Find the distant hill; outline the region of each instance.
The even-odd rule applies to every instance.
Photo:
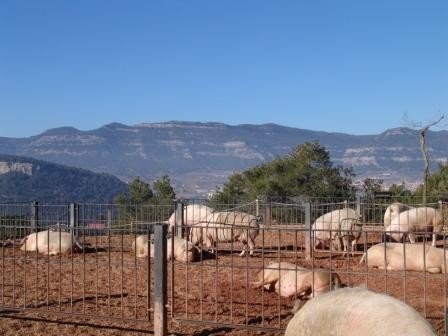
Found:
[[[25,157],[6,155],[0,155],[0,203],[13,202],[27,202],[36,201],[55,204],[61,204],[73,202],[86,203],[104,203],[111,202],[114,196],[118,193],[127,190],[127,184],[113,176],[103,173],[94,173],[84,169],[74,168]]]
[[[418,131],[406,128],[399,128],[388,130],[380,134],[358,136],[349,134],[314,131],[288,127],[273,124],[232,126],[220,123],[173,122],[152,123],[129,126],[117,123],[110,124],[94,130],[82,131],[68,127],[51,129],[41,134],[27,138],[0,138],[0,153],[25,156],[87,169],[97,172],[106,172],[114,175],[125,181],[129,181],[139,176],[150,182],[164,174],[170,175],[178,196],[184,197],[203,196],[225,181],[230,174],[271,160],[277,156],[285,155],[294,147],[304,142],[317,140],[329,150],[333,162],[344,167],[353,167],[358,179],[367,177],[383,179],[386,184],[405,182],[411,186],[421,182],[423,162],[419,146]],[[431,162],[431,168],[436,170],[438,162],[447,162],[448,154],[448,131],[428,131],[427,136],[427,147]]]

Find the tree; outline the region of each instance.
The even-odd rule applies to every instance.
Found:
[[[130,202],[133,204],[143,204],[149,202],[149,200],[153,197],[153,193],[151,189],[149,184],[141,180],[139,176],[137,176],[129,185],[130,198]]]
[[[444,198],[448,197],[448,165],[446,164],[439,165],[439,169],[428,177],[426,194],[427,192],[427,197],[430,197],[432,202],[438,201],[440,198]],[[418,196],[422,196],[424,192],[424,183],[416,189],[415,194]]]
[[[422,201],[423,205],[427,204],[426,203],[426,198],[428,185],[429,171],[429,162],[428,155],[426,149],[426,134],[429,129],[433,126],[437,125],[444,117],[444,115],[441,115],[438,120],[429,123],[424,126],[423,127],[421,123],[411,122],[412,127],[419,128],[419,139],[420,147],[422,154],[424,162],[423,177],[423,183],[421,191]],[[407,119],[407,115],[405,113],[405,119]]]
[[[382,179],[378,179],[366,178],[366,180],[365,178],[361,187],[364,192],[365,192],[367,196],[374,196],[374,194],[381,191],[382,189],[383,184],[383,180]]]
[[[406,186],[404,182],[399,185],[395,184],[393,184],[391,185],[388,190],[390,193],[392,198],[393,197],[400,197],[398,198],[405,197],[409,197],[413,195],[412,191],[406,188]]]
[[[347,197],[353,193],[352,180],[354,176],[352,170],[334,166],[330,159],[329,152],[317,142],[307,142],[297,147],[283,158],[278,157],[268,163],[254,167],[242,172],[231,175],[222,188],[217,190],[210,203],[226,202],[227,204],[251,201],[260,196],[267,196],[279,198],[298,195],[312,197]]]
[[[119,193],[114,200],[119,206],[120,218],[120,222],[125,223],[133,220],[138,221],[143,220],[148,218],[148,209],[143,205],[147,205],[153,197],[153,193],[151,189],[149,184],[141,180],[138,175],[133,181],[128,184],[128,192]]]
[[[159,179],[155,180],[152,185],[153,190],[155,195],[153,201],[158,204],[170,204],[176,197],[175,191],[171,185],[170,177],[168,175],[164,175]]]

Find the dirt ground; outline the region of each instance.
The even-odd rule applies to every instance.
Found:
[[[218,245],[218,256],[204,253],[201,260],[190,263],[169,262],[168,273],[168,305],[169,333],[177,335],[270,335],[283,331],[292,315],[290,311],[294,304],[294,298],[281,298],[275,293],[253,288],[249,283],[255,280],[262,267],[272,261],[287,261],[309,268],[328,268],[339,274],[343,283],[349,286],[364,286],[376,292],[387,293],[404,301],[423,314],[437,331],[439,335],[444,335],[444,312],[446,304],[446,276],[441,274],[424,274],[416,272],[387,272],[371,269],[359,264],[360,254],[343,258],[340,254],[324,251],[315,252],[313,260],[307,261],[304,257],[302,233],[293,230],[281,232],[274,230],[264,232],[257,237],[255,256],[238,257],[242,245],[238,242]],[[25,253],[11,246],[0,247],[0,335],[84,335],[146,335],[152,333],[153,326],[151,322],[153,318],[154,263],[146,258],[137,258],[129,252],[133,235],[113,237],[110,241],[105,237],[91,237],[83,242],[87,247],[84,253],[50,257],[30,252]],[[362,250],[381,239],[378,235],[371,233],[358,243],[358,249]],[[229,325],[244,326],[255,329],[232,329]]]

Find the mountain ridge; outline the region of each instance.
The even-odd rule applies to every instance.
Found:
[[[129,181],[138,176],[150,181],[165,174],[170,175],[178,195],[182,197],[203,197],[223,183],[230,174],[270,161],[276,157],[285,155],[298,145],[306,141],[318,141],[327,148],[334,163],[346,167],[353,166],[358,180],[367,177],[384,179],[386,184],[406,182],[411,188],[421,181],[423,161],[419,145],[419,131],[404,127],[396,127],[377,134],[365,135],[353,135],[347,133],[316,131],[279,125],[275,123],[230,125],[215,122],[169,121],[153,123],[141,123],[131,126],[120,123],[111,123],[92,130],[82,131],[72,127],[62,127],[47,130],[38,135],[26,138],[10,138],[0,137],[0,153],[24,156],[115,175],[124,181]],[[448,151],[445,145],[448,141],[448,131],[431,131],[427,132],[427,149],[430,157],[432,170],[437,169],[437,163],[447,163]]]
[[[108,203],[113,201],[113,199],[118,193],[127,191],[127,185],[116,177],[105,173],[94,173],[85,169],[70,167],[64,165],[26,157],[20,156],[0,154],[0,202],[4,203],[37,201],[55,204],[61,204],[73,202],[90,203]]]

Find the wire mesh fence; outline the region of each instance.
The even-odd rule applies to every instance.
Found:
[[[431,250],[433,225],[408,232],[402,227],[385,230],[384,215],[391,203],[360,199],[305,202],[278,202],[257,200],[249,204],[221,206],[217,209],[201,208],[206,202],[193,200],[158,206],[130,206],[103,204],[43,205],[39,204],[0,204],[0,309],[12,311],[36,311],[40,313],[74,315],[132,321],[154,321],[156,279],[154,256],[161,252],[156,248],[154,234],[156,223],[166,223],[168,232],[164,281],[169,319],[184,324],[252,329],[258,331],[282,333],[292,315],[291,311],[297,300],[304,300],[339,286],[362,286],[377,292],[387,293],[411,305],[430,322],[440,335],[446,335],[447,285],[445,269],[446,259],[446,232],[438,232],[435,250]],[[31,240],[24,237],[41,231],[43,241],[53,233],[57,236],[55,246],[46,245],[40,250],[24,251]],[[77,238],[82,250],[72,244],[69,250],[62,254],[62,232]],[[425,206],[441,213],[445,224],[445,202],[436,201]],[[400,234],[402,244],[392,253],[393,244],[388,242],[394,234]],[[251,256],[248,241],[255,229],[254,248]],[[320,227],[316,224],[325,219],[331,224]],[[409,243],[409,233],[415,236],[416,244]],[[143,243],[142,254],[137,243],[140,236]],[[427,211],[419,221],[425,221],[429,216]],[[200,239],[193,240],[194,233],[200,232]],[[415,246],[426,247],[414,252]],[[416,202],[408,205],[422,207]],[[217,213],[227,214],[218,218]],[[377,259],[370,258],[377,253]],[[390,258],[396,258],[391,265]]]

